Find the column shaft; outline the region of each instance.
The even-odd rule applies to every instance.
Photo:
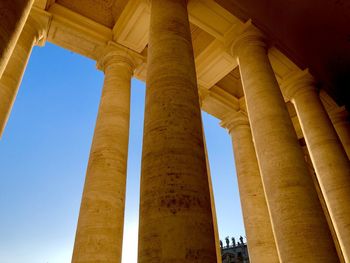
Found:
[[[350,163],[331,122],[323,106],[316,90],[313,86],[313,81],[311,77],[305,76],[301,76],[299,79],[293,80],[285,87],[290,95],[295,106],[304,136],[317,177],[321,189],[335,230],[346,262],[350,262]]]
[[[1,0],[0,3],[0,78],[3,73],[14,48],[19,37],[34,1],[35,0]]]
[[[14,102],[24,73],[33,47],[39,36],[38,29],[35,24],[32,18],[29,18],[19,38],[15,48],[8,63],[4,72],[0,80],[0,138],[1,138],[11,111]]]
[[[211,263],[216,262],[215,240],[205,156],[198,94],[192,45],[187,10],[187,0],[151,0],[151,9],[150,36],[148,59],[148,65],[144,133],[141,176],[139,244],[138,263],[160,262],[204,262]]]
[[[266,53],[266,48],[261,35],[256,29],[247,29],[233,46],[238,59],[250,124],[255,147],[272,223],[276,244],[281,262],[291,262],[295,263],[304,262],[337,262],[337,256],[329,230],[302,152],[300,147],[281,92]]]
[[[218,229],[217,218],[215,202],[214,193],[212,185],[212,180],[210,166],[208,153],[206,139],[203,126],[202,124],[203,139],[205,152],[206,160],[206,164],[208,177],[208,181],[210,194],[211,205],[213,221],[213,226],[215,239],[216,251],[216,255],[217,263],[221,263],[222,261],[221,254],[220,241]]]
[[[308,166],[309,172],[313,180],[318,197],[326,219],[331,233],[336,250],[338,255],[339,261],[341,263],[345,263],[337,235],[336,235],[334,227],[327,207],[318,181],[316,175],[310,156],[306,145],[302,144],[304,145],[301,145],[304,153],[304,157]]]
[[[228,129],[232,138],[238,183],[243,216],[247,238],[250,262],[255,263],[278,263],[279,261],[271,224],[270,217],[266,201],[262,182],[260,174],[254,146],[248,120],[242,113],[235,112],[226,116],[221,125]]]
[[[79,217],[72,261],[74,263],[97,262],[121,263],[121,257],[123,233],[126,180],[129,128],[130,102],[130,85],[132,74],[132,67],[122,55],[107,54],[102,60],[107,59],[100,63],[104,69],[105,75],[104,85],[93,139],[87,171]]]
[[[350,130],[349,115],[346,110],[345,108],[341,108],[329,113],[329,116],[335,129],[342,144],[344,149],[346,152],[348,159],[350,159]]]

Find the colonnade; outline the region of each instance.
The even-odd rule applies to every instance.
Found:
[[[227,112],[221,124],[231,134],[234,153],[243,214],[251,262],[309,262],[350,262],[350,197],[349,130],[344,118],[326,112],[315,87],[315,81],[307,71],[292,72],[279,86],[267,55],[268,48],[264,34],[247,22],[230,46],[230,53],[237,61],[243,86],[245,106],[237,111]],[[142,159],[138,262],[217,262],[217,229],[204,141],[193,51],[187,9],[187,0],[151,0],[151,17],[147,60],[146,99]],[[141,55],[113,42],[109,42],[100,52],[97,66],[105,73],[105,78],[86,176],[76,235],[72,263],[96,262],[121,262],[130,112],[130,84],[135,70],[143,59]],[[0,127],[2,133],[33,46],[43,40],[51,18],[34,10],[27,18],[31,1],[21,1],[27,5],[17,7],[15,20],[18,25],[10,27],[3,34],[4,21],[0,21],[1,55],[0,64]],[[285,98],[289,99],[295,107],[302,130],[330,220],[326,220],[316,189],[285,104]],[[339,244],[340,249],[337,254],[334,243]],[[21,32],[16,45],[14,39]],[[2,75],[1,68],[3,64],[5,69]],[[332,238],[330,227],[335,233]]]

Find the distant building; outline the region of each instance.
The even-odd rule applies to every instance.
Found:
[[[225,247],[220,239],[220,243],[222,263],[249,263],[249,258],[247,244],[243,242],[243,238],[242,235],[237,243],[235,239],[236,238],[231,238],[232,242],[230,245],[230,241],[229,237],[226,237],[225,240],[226,245]]]

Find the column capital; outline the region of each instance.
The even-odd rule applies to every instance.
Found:
[[[328,113],[332,121],[333,125],[340,123],[347,123],[349,120],[349,114],[346,109],[345,106],[341,106],[343,107],[340,107],[331,111]]]
[[[240,33],[236,39],[235,39],[231,45],[230,52],[233,57],[237,57],[240,52],[246,48],[250,46],[258,46],[266,49],[267,48],[266,39],[265,35],[257,28],[253,25],[251,20],[250,20],[246,22],[242,28]]]
[[[144,60],[143,56],[123,46],[112,41],[109,41],[105,47],[104,46],[102,50],[98,56],[97,63],[97,68],[100,70],[105,71],[106,67],[116,64],[123,64],[128,66],[132,72],[134,71],[137,66],[141,64]]]
[[[287,99],[292,100],[297,95],[307,92],[314,91],[316,90],[315,86],[316,82],[313,76],[310,74],[308,69],[301,71],[294,71],[288,74],[287,75],[283,80],[281,84],[281,89],[284,95]]]
[[[220,126],[228,130],[228,131],[231,135],[232,130],[238,127],[249,127],[249,121],[247,116],[244,112],[240,111],[231,111],[227,113],[226,113],[224,117],[220,123]]]
[[[30,30],[30,33],[34,35],[35,39],[34,38],[34,43],[37,45],[42,46],[45,44],[47,37],[47,33],[52,19],[52,15],[49,13],[39,8],[35,7],[33,7],[26,22],[26,24],[24,30]]]

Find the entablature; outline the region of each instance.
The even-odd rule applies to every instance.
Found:
[[[245,26],[251,22],[244,23],[216,2],[212,0],[190,0],[188,6],[193,42],[198,83],[201,89],[206,89],[208,93],[202,104],[203,110],[220,119],[228,110],[240,109],[240,104],[243,94],[239,78],[235,79],[230,75],[237,70],[238,64],[230,51],[230,46]],[[114,26],[109,27],[69,9],[56,0],[36,0],[35,4],[36,8],[44,9],[53,17],[47,37],[47,41],[97,61],[99,52],[111,41],[135,52],[146,58],[149,32],[150,9],[148,0],[125,0]],[[280,51],[273,46],[267,51],[272,67],[280,84],[290,72],[301,70]],[[135,77],[143,81],[146,79],[147,66],[146,59],[135,70]]]

